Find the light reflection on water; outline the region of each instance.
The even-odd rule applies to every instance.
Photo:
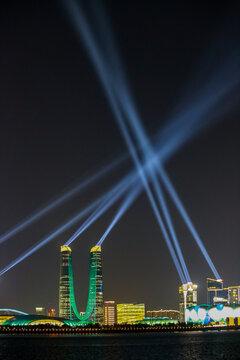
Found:
[[[105,335],[90,335],[78,336],[74,335],[66,336],[30,336],[26,337],[22,336],[0,336],[0,360],[60,360],[64,359],[71,360],[92,360],[96,359],[101,360],[171,360],[216,360],[220,359],[229,360],[235,360],[240,359],[240,332],[236,331],[232,332],[217,332],[176,333],[172,334],[127,334],[113,335],[109,334]]]

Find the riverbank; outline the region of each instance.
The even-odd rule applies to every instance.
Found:
[[[190,332],[195,331],[203,332],[208,331],[239,330],[240,326],[215,326],[203,326],[199,325],[187,326],[188,325],[180,326],[182,325],[174,326],[150,326],[146,327],[130,326],[103,327],[67,327],[33,326],[0,326],[0,334],[8,335],[13,335],[17,334],[22,335],[43,335],[47,334],[66,335],[78,335],[97,334],[101,334],[134,333],[163,333],[186,332]]]

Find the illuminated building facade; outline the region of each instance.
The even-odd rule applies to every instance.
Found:
[[[12,318],[14,318],[14,316],[12,315],[8,315],[10,316],[5,315],[1,316],[0,314],[0,326],[4,324],[4,323]]]
[[[232,287],[228,287],[228,304],[231,305],[240,304],[240,286],[230,286]]]
[[[116,308],[116,306],[115,301],[105,301],[104,304],[104,325],[111,326],[117,323]]]
[[[207,279],[207,304],[209,305],[213,305],[224,302],[227,302],[227,293],[226,289],[223,289],[223,280],[219,279],[219,280],[208,278]]]
[[[38,315],[46,315],[45,307],[39,307],[41,306],[35,308],[35,313]]]
[[[240,304],[240,286],[230,286],[226,288],[223,288],[223,280],[216,280],[207,278],[207,304],[210,305],[227,304],[229,305]]]
[[[197,285],[190,282],[186,284],[182,284],[179,288],[179,318],[180,322],[186,322],[185,313],[186,308],[192,306],[196,306],[197,304]]]
[[[143,324],[152,326],[157,325],[163,325],[174,324],[178,324],[178,320],[171,319],[167,317],[157,317],[159,318],[151,317],[147,317],[142,320],[137,322],[137,324]]]
[[[0,325],[2,325],[6,322],[11,319],[14,319],[19,316],[28,316],[28,314],[24,312],[18,310],[5,308],[4,309],[0,309]]]
[[[147,311],[147,317],[150,318],[164,318],[166,317],[173,320],[179,320],[179,311],[175,310],[166,310],[160,309],[162,310],[153,310]]]
[[[70,247],[66,246],[61,246],[60,272],[59,294],[59,317],[63,318],[72,319],[73,317],[73,313],[70,301],[70,282],[69,271],[71,271],[72,267],[72,252]]]
[[[89,284],[89,294],[87,308],[84,317],[89,321],[100,324],[104,324],[104,313],[103,290],[102,267],[102,259],[101,246],[96,246],[91,249],[90,254],[90,268],[89,279],[90,277]]]
[[[70,326],[77,326],[78,324],[76,321],[67,319],[58,318],[56,317],[54,318],[46,316],[38,315],[17,315],[19,316],[14,316],[10,318],[5,320],[5,322],[1,325],[10,326],[34,326],[38,325],[63,326],[65,325]]]
[[[142,304],[117,304],[117,323],[120,324],[134,324],[144,319],[145,317],[145,304],[140,303]]]
[[[232,325],[240,323],[240,306],[236,305],[231,306],[231,305],[219,304],[215,306],[201,305],[193,306],[186,309],[186,322],[191,323],[196,323],[204,325],[211,323],[216,324],[227,324]]]
[[[72,261],[72,253],[70,247],[62,246],[61,249],[60,283],[59,296],[59,316],[63,318],[74,319],[78,319],[82,324],[89,322],[103,324],[104,320],[103,292],[102,269],[102,262],[101,247],[97,246],[93,247],[90,252],[89,286],[89,292],[86,310],[83,314],[78,312],[75,299],[73,278]]]
[[[56,316],[56,312],[55,308],[50,308],[49,310],[48,308],[47,316],[50,317],[55,317]]]

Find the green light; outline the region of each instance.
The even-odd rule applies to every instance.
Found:
[[[103,323],[103,305],[102,282],[102,275],[101,252],[101,247],[99,246],[91,249],[90,256],[90,262],[89,285],[89,292],[87,305],[85,313],[82,315],[80,315],[77,309],[74,292],[73,276],[72,265],[72,259],[70,256],[69,263],[69,275],[70,297],[70,302],[74,315],[80,320],[79,325],[90,321],[94,323]]]

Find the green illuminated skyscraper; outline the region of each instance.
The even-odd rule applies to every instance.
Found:
[[[90,254],[90,258],[89,281],[89,294],[87,307],[86,312],[89,316],[88,321],[91,321],[95,323],[103,324],[104,320],[104,312],[103,291],[102,268],[102,263],[101,246],[96,246],[91,249]]]
[[[72,319],[72,314],[73,316],[70,300],[70,283],[69,270],[71,269],[72,265],[72,252],[70,247],[66,246],[61,246],[60,272],[59,294],[59,317],[65,318]]]
[[[103,286],[102,273],[102,263],[101,248],[100,246],[96,246],[91,249],[90,254],[89,281],[89,292],[87,306],[84,315],[80,315],[77,309],[74,292],[74,288],[72,264],[72,255],[71,248],[67,246],[62,246],[61,249],[60,283],[59,296],[59,316],[62,317],[71,319],[76,318],[82,323],[89,322],[103,324],[104,320]]]

